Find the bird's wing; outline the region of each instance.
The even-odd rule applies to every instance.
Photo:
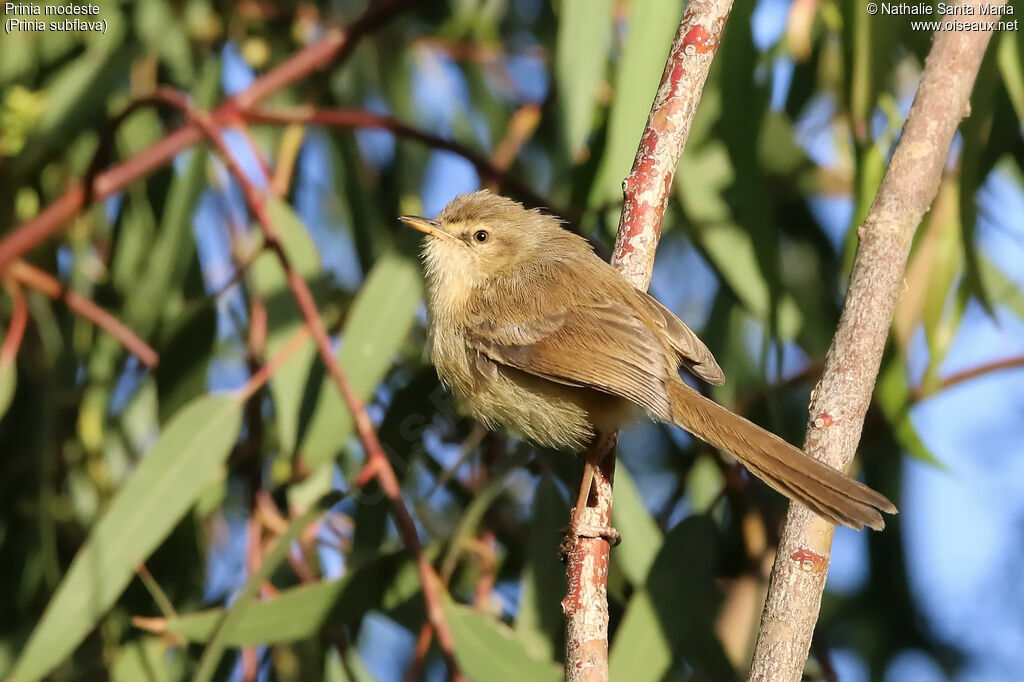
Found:
[[[482,310],[471,317],[467,330],[470,346],[495,362],[564,384],[591,388],[628,399],[664,419],[671,414],[663,385],[675,366],[669,359],[671,352],[645,324],[640,315],[626,304],[612,300],[590,301],[577,299],[571,303],[553,310],[536,308],[524,318],[521,309],[513,319],[501,314],[500,309]]]
[[[695,333],[673,313],[646,292],[636,290],[639,300],[647,306],[653,320],[657,323],[671,345],[677,352],[683,365],[696,376],[714,385],[722,385],[725,381],[724,373],[711,352]]]

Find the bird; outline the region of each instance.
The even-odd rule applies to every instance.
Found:
[[[711,400],[682,380],[682,370],[712,385],[723,385],[726,376],[709,349],[685,323],[648,293],[630,285],[613,266],[598,257],[586,239],[564,228],[559,218],[486,190],[455,196],[434,219],[403,215],[398,220],[427,235],[422,250],[428,330],[427,349],[441,381],[454,393],[459,407],[490,430],[504,427],[541,446],[577,453],[585,449],[597,433],[612,433],[645,413],[652,419],[679,427],[734,457],[767,485],[834,524],[884,529],[883,513],[898,513],[894,504],[881,493],[797,449],[781,438]]]

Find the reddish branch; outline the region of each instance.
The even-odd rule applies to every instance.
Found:
[[[547,205],[546,200],[486,157],[458,142],[430,134],[401,122],[392,117],[357,109],[324,109],[311,106],[293,106],[266,108],[241,108],[238,113],[246,120],[252,123],[284,124],[297,123],[343,128],[374,128],[388,131],[399,137],[416,141],[433,148],[449,151],[463,157],[472,164],[483,182],[493,182],[532,205],[539,206]]]
[[[324,363],[353,417],[357,432],[379,484],[392,505],[395,522],[406,546],[415,556],[426,602],[428,619],[436,632],[442,653],[454,679],[462,679],[454,655],[454,642],[444,614],[440,580],[424,555],[414,522],[405,505],[397,478],[381,445],[362,401],[352,388],[334,357],[330,339],[310,291],[303,278],[292,266],[268,213],[264,197],[244,173],[227,146],[212,116],[193,107],[183,94],[162,87],[148,98],[172,105],[186,114],[192,126],[198,129],[212,144],[222,159],[228,171],[240,184],[248,207],[263,234],[265,247],[275,254],[286,274],[286,279]]]
[[[1020,368],[1024,367],[1024,354],[984,363],[972,368],[953,373],[942,379],[934,390],[927,390],[923,387],[915,388],[911,393],[911,399],[916,402],[922,400],[935,393],[990,373],[1008,369]]]
[[[70,188],[57,200],[32,219],[22,224],[0,241],[0,273],[29,250],[56,233],[89,201],[101,199],[119,191],[131,182],[170,162],[177,154],[200,141],[203,136],[197,125],[188,125],[166,136],[139,154],[94,177],[88,190],[80,184]],[[326,32],[322,40],[302,50],[255,82],[239,95],[226,101],[212,113],[213,120],[220,126],[238,119],[237,109],[254,106],[273,93],[346,56],[360,39],[377,28],[410,4],[412,0],[384,0],[370,3],[368,10],[346,30],[332,29]]]
[[[290,357],[302,347],[310,337],[311,333],[308,326],[304,326],[294,334],[278,352],[256,372],[252,374],[240,390],[241,400],[247,400],[269,380],[284,363]]]
[[[646,289],[650,281],[657,245],[660,239],[662,218],[671,192],[675,170],[683,150],[712,60],[717,51],[732,2],[727,0],[691,0],[687,5],[682,21],[673,42],[660,85],[630,173],[623,183],[624,202],[612,261],[624,276],[639,288]]]
[[[903,273],[914,232],[935,197],[952,140],[961,119],[969,113],[969,97],[991,33],[937,31],[913,105],[873,205],[859,231],[860,243],[843,312],[825,363],[825,370],[812,396],[805,451],[836,468],[845,469],[854,457],[891,323],[895,303],[903,287]],[[779,681],[800,679],[808,653],[826,579],[834,527],[799,504],[791,502],[774,566],[749,679]]]
[[[695,111],[732,5],[732,0],[691,0],[687,5],[669,54],[661,82],[630,173],[624,183],[624,202],[612,262],[635,287],[646,289],[650,281],[656,249],[660,238],[662,217],[670,194],[677,164],[686,142]],[[608,628],[607,579],[610,545],[606,539],[581,537],[568,549],[568,591],[562,606],[567,618],[566,680],[608,680]],[[610,528],[616,434],[602,434],[587,453],[588,467],[595,470],[591,491],[580,489],[580,499],[587,501],[582,523],[599,528]]]
[[[47,273],[19,260],[11,266],[10,273],[15,279],[27,287],[39,291],[51,298],[61,300],[72,310],[104,330],[148,367],[153,368],[158,364],[158,354],[129,328],[112,315],[103,310],[90,300],[72,291],[65,289],[57,280]]]

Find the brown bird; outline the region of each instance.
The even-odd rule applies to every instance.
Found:
[[[773,434],[708,399],[682,381],[680,367],[714,385],[724,384],[724,374],[709,350],[688,327],[650,295],[631,286],[611,265],[598,258],[586,240],[562,228],[559,220],[488,191],[456,196],[434,220],[406,215],[399,220],[429,235],[424,247],[430,351],[440,379],[453,390],[462,408],[490,429],[502,424],[540,445],[580,452],[596,432],[611,433],[629,421],[640,407],[654,419],[678,426],[732,455],[768,485],[834,523],[855,527],[884,528],[881,511],[896,513],[896,508],[884,495],[809,456]]]

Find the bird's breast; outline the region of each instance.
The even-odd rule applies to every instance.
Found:
[[[581,450],[593,433],[595,425],[602,430],[617,429],[635,412],[627,400],[587,388],[567,385],[499,364],[469,346],[467,334],[455,325],[444,325],[435,321],[432,330],[431,355],[440,379],[453,391],[461,408],[489,428],[504,426],[540,445],[558,449]]]

